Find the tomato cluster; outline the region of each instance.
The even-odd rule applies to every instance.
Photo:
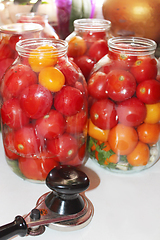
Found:
[[[1,86],[1,93],[3,101],[1,110],[1,114],[3,126],[3,140],[5,152],[9,162],[14,162],[18,163],[18,169],[23,176],[29,179],[40,180],[44,180],[51,169],[58,165],[68,165],[79,166],[84,162],[85,158],[86,141],[87,131],[87,98],[86,94],[87,88],[85,80],[79,68],[70,62],[67,57],[58,55],[58,51],[54,45],[45,45],[37,47],[29,52],[28,57],[22,57],[21,62],[18,61],[10,67],[4,76]]]
[[[108,43],[106,33],[107,32],[101,29],[102,30],[92,31],[86,31],[82,32],[78,35],[70,36],[67,39],[69,45],[68,49],[68,53],[67,53],[70,58],[73,58],[73,60],[81,70],[86,80],[89,78],[91,71],[96,63],[103,57],[107,54],[109,50],[108,47]]]
[[[105,58],[105,63],[96,71],[91,75],[88,81],[89,107],[89,124],[88,133],[90,137],[89,144],[89,151],[92,157],[96,158],[99,164],[114,169],[119,169],[123,167],[127,170],[133,169],[134,167],[148,165],[150,158],[150,149],[157,144],[160,138],[160,83],[157,79],[157,61],[152,55],[146,55],[142,56],[125,54],[118,51],[109,51],[108,55]]]

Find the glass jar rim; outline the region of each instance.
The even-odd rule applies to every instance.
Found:
[[[78,19],[74,20],[74,25],[75,29],[78,28],[82,29],[83,30],[89,30],[98,31],[104,29],[102,30],[106,29],[104,30],[109,30],[111,26],[111,21],[103,19],[99,19],[93,18],[94,19],[88,18],[84,18],[82,19]]]
[[[15,17],[17,18],[15,19],[19,20],[20,17],[23,16],[29,17],[29,19],[27,20],[29,20],[34,17],[38,16],[43,17],[44,20],[48,20],[48,15],[44,13],[31,12],[25,13],[27,12],[23,13],[16,13]],[[26,23],[26,18],[25,21]]]
[[[38,32],[43,30],[43,28],[40,24],[34,23],[12,23],[14,24],[9,24],[0,26],[0,31],[1,33],[10,34],[22,34],[27,33]]]
[[[114,38],[110,38],[108,41],[109,50],[113,51],[124,52],[127,54],[134,55],[141,55],[154,54],[154,53],[156,49],[157,45],[155,41],[147,38],[139,37],[112,37]]]
[[[68,47],[68,43],[64,40],[59,39],[47,38],[32,38],[30,39],[20,40],[20,41],[16,43],[16,50],[20,56],[27,57],[31,54],[29,53],[32,52],[32,56],[34,57],[34,50],[38,47],[47,45],[52,46],[53,46],[57,49],[56,50],[53,50],[53,56],[54,55],[56,51],[59,57],[64,56],[67,52]],[[43,48],[43,53],[49,53],[51,54],[52,52],[50,49],[45,51]],[[36,54],[35,52],[35,56],[37,56]]]

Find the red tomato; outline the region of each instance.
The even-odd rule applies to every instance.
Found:
[[[83,34],[83,38],[86,42],[87,43],[87,47],[89,47],[95,42],[101,39],[106,39],[106,32],[104,31],[94,31],[96,32],[90,31],[88,31]]]
[[[1,87],[1,91],[3,98],[4,99],[8,99],[12,97],[18,97],[20,93],[21,93],[23,89],[30,85],[37,83],[37,75],[33,72],[29,66],[21,64],[17,64],[19,65],[12,66],[6,73],[3,80]]]
[[[20,95],[19,99],[20,101],[20,105],[22,109],[29,118],[36,119],[42,117],[47,114],[50,110],[52,105],[53,99],[52,95],[50,91],[44,87],[38,84],[33,84],[23,90]]]
[[[19,167],[22,173],[26,178],[36,180],[45,180],[49,172],[54,168],[58,166],[59,166],[59,164],[57,160],[57,158],[52,157],[48,157],[46,153],[41,153],[39,156],[35,157],[20,157],[18,161],[19,163]]]
[[[29,123],[29,119],[26,115],[21,108],[18,100],[14,98],[13,98],[4,102],[1,109],[1,116],[3,124],[5,124],[9,126],[11,128],[17,129],[23,126],[28,124]]]
[[[100,39],[102,40],[99,40],[94,43],[93,44],[88,51],[88,54],[91,58],[92,59],[96,62],[97,62],[108,53],[109,49],[108,48],[108,44],[106,40]]]
[[[0,60],[8,58],[14,58],[15,56],[15,51],[8,45],[10,44],[4,43],[3,44],[3,39],[0,43]]]
[[[99,99],[103,99],[108,97],[107,84],[107,75],[105,73],[101,72],[95,72],[90,78],[88,81],[88,94],[94,98]]]
[[[137,97],[143,102],[147,104],[152,104],[156,103],[160,101],[160,82],[156,80],[152,79],[150,80],[146,80],[138,84],[136,92]]]
[[[104,130],[112,128],[118,123],[118,118],[117,113],[115,107],[115,103],[108,99],[102,99],[104,100],[99,100],[93,104],[90,110],[90,117],[93,124],[100,128]]]
[[[90,56],[84,55],[83,56],[77,57],[74,59],[74,61],[81,70],[86,80],[87,80],[95,63],[91,58],[88,57]]]
[[[15,35],[12,35],[9,40],[9,44],[12,49],[15,50],[16,50],[15,47],[17,42],[21,40],[22,40],[22,35],[17,35],[19,34]]]
[[[81,111],[76,114],[75,115],[66,117],[66,132],[68,133],[75,134],[83,132],[83,130],[84,130],[87,123],[87,116],[85,112],[86,111],[81,110],[83,111]]]
[[[57,156],[60,162],[63,163],[72,159],[76,156],[78,150],[78,146],[77,141],[74,137],[66,133],[54,139],[50,140],[47,141],[47,149],[55,156]]]
[[[61,112],[62,114],[66,116],[70,116],[75,114],[79,112],[82,108],[84,103],[83,95],[81,91],[79,89],[69,86],[65,86],[57,93],[56,94],[54,100],[54,107],[55,107],[57,111]]]
[[[3,140],[4,148],[6,156],[11,160],[15,160],[19,158],[19,156],[15,153],[16,151],[14,147],[14,140],[13,136],[14,138],[13,132],[9,132],[4,136]]]
[[[139,83],[145,80],[151,79],[155,79],[157,74],[157,61],[153,58],[147,57],[143,58],[145,57],[141,58],[140,58],[135,62],[130,70],[130,71],[134,76],[137,82]]]
[[[129,99],[128,99],[118,104],[117,109],[117,113],[119,118],[119,122],[127,126],[133,127],[131,126],[137,126],[143,122],[146,116],[147,111],[146,108],[145,104],[138,99],[134,97]]]
[[[117,70],[113,70],[107,75],[108,81],[108,85],[107,89],[108,91],[108,95],[112,100],[117,101],[123,101],[131,97],[132,97],[136,90],[136,81],[132,74],[127,71],[118,69]]]
[[[9,67],[11,66],[14,60],[15,59],[9,58],[7,58],[0,61],[0,83],[1,85],[1,81],[4,74],[8,68]]]
[[[36,119],[36,124],[35,122],[37,132],[45,138],[50,139],[57,137],[59,135],[63,134],[64,130],[65,130],[66,124],[65,120],[62,114],[55,110],[51,109],[49,113],[41,118],[40,117],[37,121]]]
[[[74,166],[76,167],[81,166],[84,160],[86,151],[86,143],[85,143],[78,149],[78,153],[77,154],[73,159],[63,163],[65,165]]]
[[[14,146],[16,150],[19,154],[29,155],[29,156],[34,154],[38,154],[40,149],[41,148],[44,146],[41,146],[40,140],[37,136],[33,127],[29,126],[24,126],[24,127],[17,130],[14,134]]]

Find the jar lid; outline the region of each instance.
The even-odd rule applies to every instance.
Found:
[[[9,24],[1,26],[0,27],[0,31],[1,33],[12,34],[19,34],[31,32],[35,32],[42,31],[43,29],[43,28],[40,24],[34,23],[12,23],[14,24]]]

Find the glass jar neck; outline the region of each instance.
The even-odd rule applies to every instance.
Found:
[[[156,42],[152,40],[146,38],[136,37],[113,37],[112,39],[111,37],[108,41],[109,50],[112,51],[120,53],[122,52],[129,55],[143,56],[146,55],[153,55],[157,46]]]
[[[111,22],[107,20],[101,19],[78,19],[74,21],[74,25],[75,31],[92,31],[96,32],[97,30],[97,32],[104,31],[109,31],[111,26]]]
[[[46,45],[55,47],[56,49],[56,50],[53,50],[53,56],[55,55],[55,51],[59,55],[57,56],[62,57],[68,54],[67,53],[68,44],[66,41],[58,39],[52,39],[40,38],[38,39],[28,39],[19,41],[16,45],[16,49],[19,55],[20,56],[25,57],[29,57],[31,52],[32,52],[36,49],[41,46],[46,46]],[[52,52],[50,51],[46,51],[43,49],[41,50],[39,50],[39,52],[41,51],[46,54],[49,53],[51,57]]]

